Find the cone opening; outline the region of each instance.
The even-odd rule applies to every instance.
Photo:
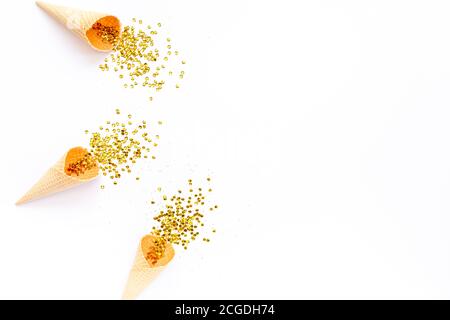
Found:
[[[113,49],[115,42],[119,39],[121,32],[121,26],[120,21],[117,17],[113,16],[106,16],[99,19],[92,25],[90,29],[86,31],[86,36],[90,44],[95,48],[102,51],[108,51]]]
[[[99,169],[97,164],[95,160],[85,148],[80,147],[76,147],[69,150],[66,156],[64,166],[64,172],[68,175],[76,178],[82,180],[89,180],[96,177],[98,175]]]
[[[170,243],[164,242],[163,251],[160,251],[160,246],[162,239],[150,234],[145,236],[141,240],[141,248],[143,255],[150,267],[158,267],[167,265],[173,258],[175,253],[173,247]]]

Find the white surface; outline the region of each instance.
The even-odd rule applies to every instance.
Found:
[[[222,207],[213,221],[219,232],[208,245],[200,243],[187,252],[179,251],[175,260],[140,298],[450,298],[450,58],[450,3],[446,1],[131,1],[61,1],[57,3],[117,13],[125,23],[135,15],[152,24],[161,21],[188,62],[182,89],[162,92],[151,107],[141,97],[119,87],[117,82],[97,69],[104,55],[94,52],[29,1],[14,1],[0,4],[0,20],[3,27],[1,50],[2,151],[0,161],[3,172],[0,184],[0,298],[120,298],[139,238],[151,228],[153,214],[146,203],[157,186],[176,187],[190,177],[213,176],[216,200]],[[67,148],[87,142],[83,130],[96,127],[111,116],[116,105],[128,112],[165,120],[158,159],[142,167],[141,182],[125,181],[116,188],[98,189],[100,181],[20,207],[13,204]]]

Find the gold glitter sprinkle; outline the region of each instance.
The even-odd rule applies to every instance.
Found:
[[[148,156],[156,147],[152,140],[154,137],[149,135],[147,131],[147,123],[145,120],[134,124],[130,121],[123,122],[115,121],[107,121],[106,127],[101,126],[100,131],[91,133],[89,145],[90,145],[89,155],[97,165],[104,176],[108,176],[116,186],[117,180],[121,178],[123,172],[131,173],[131,166],[144,156]],[[89,158],[86,163],[82,163],[82,168],[89,166]],[[116,108],[116,114],[120,115],[120,110]],[[130,113],[127,118],[133,118]],[[141,179],[136,176],[136,180]]]
[[[184,190],[180,189],[174,194],[170,196],[162,195],[162,204],[163,210],[160,210],[158,215],[153,218],[158,223],[157,227],[152,227],[151,234],[155,235],[159,240],[155,245],[159,247],[158,254],[152,258],[156,261],[164,254],[164,249],[167,243],[181,246],[186,250],[189,244],[197,239],[200,233],[199,229],[205,225],[203,221],[205,217],[201,203],[205,203],[206,196],[200,192],[194,195],[182,196]],[[210,238],[204,237],[203,242],[210,242]],[[192,179],[188,179],[190,186],[192,183]],[[211,231],[216,234],[216,228]],[[156,203],[152,199],[151,204]]]
[[[124,27],[121,36],[116,35],[110,36],[105,35],[105,39],[110,42],[113,41],[113,53],[98,67],[103,71],[113,71],[125,70],[119,74],[119,78],[124,80],[123,88],[134,88],[138,86],[147,88],[156,91],[160,91],[166,85],[167,79],[168,71],[164,71],[167,66],[161,61],[169,61],[169,56],[171,56],[173,46],[170,38],[165,38],[166,42],[164,42],[164,38],[159,34],[160,31],[152,30],[150,25],[142,30],[142,20],[133,19],[133,24]],[[171,50],[164,57],[162,54],[164,46]],[[173,58],[174,63],[181,63],[177,58]],[[163,26],[159,22],[158,27]],[[182,65],[186,62],[183,59]],[[112,64],[111,69],[108,63]],[[168,41],[171,44],[167,45]]]
[[[103,23],[96,22],[92,27],[92,28],[101,39],[103,43],[112,44],[116,42],[119,37],[120,33],[117,29],[111,26],[107,26],[102,24]],[[107,58],[106,60],[105,58],[105,62],[108,62]]]
[[[67,164],[69,165],[65,168],[65,172],[70,176],[78,176],[83,174],[87,171],[97,166],[97,164],[93,156],[89,153],[85,155],[80,159],[74,162]]]

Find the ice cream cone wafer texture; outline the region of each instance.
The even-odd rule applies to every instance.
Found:
[[[81,147],[76,147],[69,150],[56,164],[52,166],[30,190],[20,199],[15,203],[18,205],[44,197],[79,185],[92,180],[95,179],[98,175],[99,170],[96,162],[91,157],[87,150]]]
[[[173,258],[175,253],[171,244],[165,241],[164,252],[159,252],[161,238],[148,234],[141,239],[132,268],[131,268],[125,288],[123,293],[122,298],[128,300],[135,299],[159,274],[163,270],[164,270],[169,263]]]
[[[88,43],[93,48],[100,51],[109,51],[113,49],[114,43],[120,36],[121,30],[121,24],[119,19],[115,16],[97,12],[83,10],[50,4],[45,2],[37,1],[36,4],[54,18],[79,37]]]

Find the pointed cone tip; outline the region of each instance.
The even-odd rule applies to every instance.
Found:
[[[43,9],[45,9],[45,8],[48,4],[44,2],[38,1],[35,2],[37,6]]]
[[[28,195],[29,191],[27,191],[24,195],[15,202],[15,205],[18,206],[24,204],[33,200],[34,199],[30,199]]]

